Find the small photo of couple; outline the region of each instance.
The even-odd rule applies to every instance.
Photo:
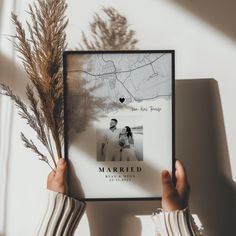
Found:
[[[143,125],[140,124],[140,120],[135,122],[131,119],[126,117],[121,117],[119,118],[110,118],[107,122],[107,129],[97,130],[97,161],[143,161]]]

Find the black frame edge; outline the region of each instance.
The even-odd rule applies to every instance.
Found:
[[[91,50],[73,51],[69,50],[63,52],[63,82],[64,88],[63,86],[64,93],[63,91],[64,97],[64,155],[66,161],[69,169],[68,145],[68,125],[66,112],[67,108],[66,95],[67,97],[67,84],[66,82],[67,72],[65,69],[67,65],[66,61],[67,55],[86,54],[92,54],[97,53],[95,54],[110,53],[165,53],[170,53],[172,56],[172,180],[174,185],[176,185],[175,168],[176,156],[175,138],[176,140],[175,133],[176,135],[175,128],[175,50],[107,50],[101,51]],[[146,198],[82,198],[79,200],[88,201],[141,201],[152,200],[156,201],[162,199],[162,197],[148,197]],[[67,181],[69,178],[69,171],[67,171]],[[70,185],[68,182],[68,186],[70,190]]]

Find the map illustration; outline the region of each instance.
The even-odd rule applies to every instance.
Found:
[[[81,70],[77,70],[77,72],[81,72],[81,77],[85,80],[88,87],[97,87],[94,95],[107,98],[107,103],[118,102],[126,104],[129,104],[133,102],[141,102],[145,100],[154,100],[162,98],[171,99],[172,87],[172,65],[171,53],[99,53],[97,54],[88,55],[84,64]]]

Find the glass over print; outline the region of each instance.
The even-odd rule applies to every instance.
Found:
[[[65,154],[70,163],[69,182],[73,195],[87,200],[112,199],[131,199],[160,198],[162,193],[161,184],[161,170],[166,169],[172,171],[174,156],[174,51],[170,50],[160,51],[69,51],[64,53],[65,114]]]

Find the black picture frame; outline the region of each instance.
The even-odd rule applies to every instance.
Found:
[[[171,55],[172,87],[172,94],[171,98],[172,104],[172,180],[175,186],[176,183],[175,174],[175,160],[176,162],[175,153],[176,150],[175,145],[175,50],[120,50],[98,51],[88,51],[85,50],[81,51],[65,51],[63,54],[63,72],[64,94],[64,155],[70,169],[69,162],[70,160],[68,150],[68,139],[69,141],[68,132],[68,126],[67,107],[68,109],[67,98],[68,94],[67,87],[67,69],[66,71],[67,65],[67,57],[71,55],[97,54],[106,54],[129,53],[135,54],[144,53],[168,53]],[[132,201],[155,200],[161,200],[161,197],[141,197],[137,198],[133,197],[127,198],[128,197],[120,198],[92,198],[80,197],[76,196],[81,200],[86,201]],[[70,189],[70,171],[67,172],[67,173],[69,189]]]

